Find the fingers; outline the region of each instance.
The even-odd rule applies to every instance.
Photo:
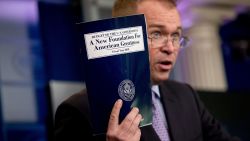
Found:
[[[133,140],[138,141],[139,141],[141,136],[141,131],[139,127],[135,132],[134,137],[133,135]]]
[[[139,125],[142,118],[141,114],[138,114],[132,123],[131,128],[130,126],[129,132],[132,132],[130,133],[135,135],[136,134],[138,129],[139,129]]]
[[[141,131],[139,127],[139,124],[142,118],[141,114],[139,114],[139,109],[137,108],[136,107],[131,110],[120,124],[119,123],[119,116],[122,105],[122,100],[117,100],[114,105],[110,115],[106,137],[106,140],[111,141],[123,140],[124,141],[140,141]]]
[[[120,125],[123,132],[121,132],[121,135],[126,136],[124,137],[129,138],[133,140],[139,140],[140,138],[141,132],[139,126],[139,124],[142,118],[141,114],[139,114],[139,109],[135,107],[134,107],[125,118],[121,124]]]
[[[135,107],[132,108],[132,109],[125,118],[122,122],[120,126],[121,126],[122,129],[127,130],[131,127],[132,124],[139,112],[139,109]]]
[[[120,99],[118,99],[115,103],[111,112],[109,121],[108,126],[109,129],[111,130],[115,130],[119,124],[119,118],[120,110],[122,106],[122,100]]]

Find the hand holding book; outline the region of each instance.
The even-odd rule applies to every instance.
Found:
[[[119,125],[119,116],[122,105],[122,100],[118,99],[115,103],[111,113],[110,116],[107,132],[106,140],[109,141],[115,141],[119,140],[128,141],[138,141],[140,140],[141,132],[139,126],[139,124],[142,119],[142,117],[140,113],[139,114],[139,109],[135,107],[131,109],[131,110],[122,122]]]

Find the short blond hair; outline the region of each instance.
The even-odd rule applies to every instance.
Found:
[[[113,6],[112,11],[112,17],[116,17],[123,16],[131,15],[136,13],[137,5],[140,3],[138,2],[147,1],[145,0],[116,0]],[[165,1],[171,3],[172,6],[176,6],[176,0],[157,0],[160,1]]]

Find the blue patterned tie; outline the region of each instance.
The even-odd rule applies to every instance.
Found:
[[[164,118],[160,112],[160,106],[159,104],[160,100],[158,96],[153,92],[152,100],[153,108],[152,107],[153,111],[153,120],[152,125],[154,129],[159,137],[161,141],[170,141],[169,136],[167,129],[168,128],[164,125],[163,118]]]

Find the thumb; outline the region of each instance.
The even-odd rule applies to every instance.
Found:
[[[108,125],[108,129],[112,130],[116,129],[116,128],[119,124],[119,118],[120,110],[122,106],[122,104],[123,104],[121,99],[118,99],[115,103],[112,109],[110,116]]]

